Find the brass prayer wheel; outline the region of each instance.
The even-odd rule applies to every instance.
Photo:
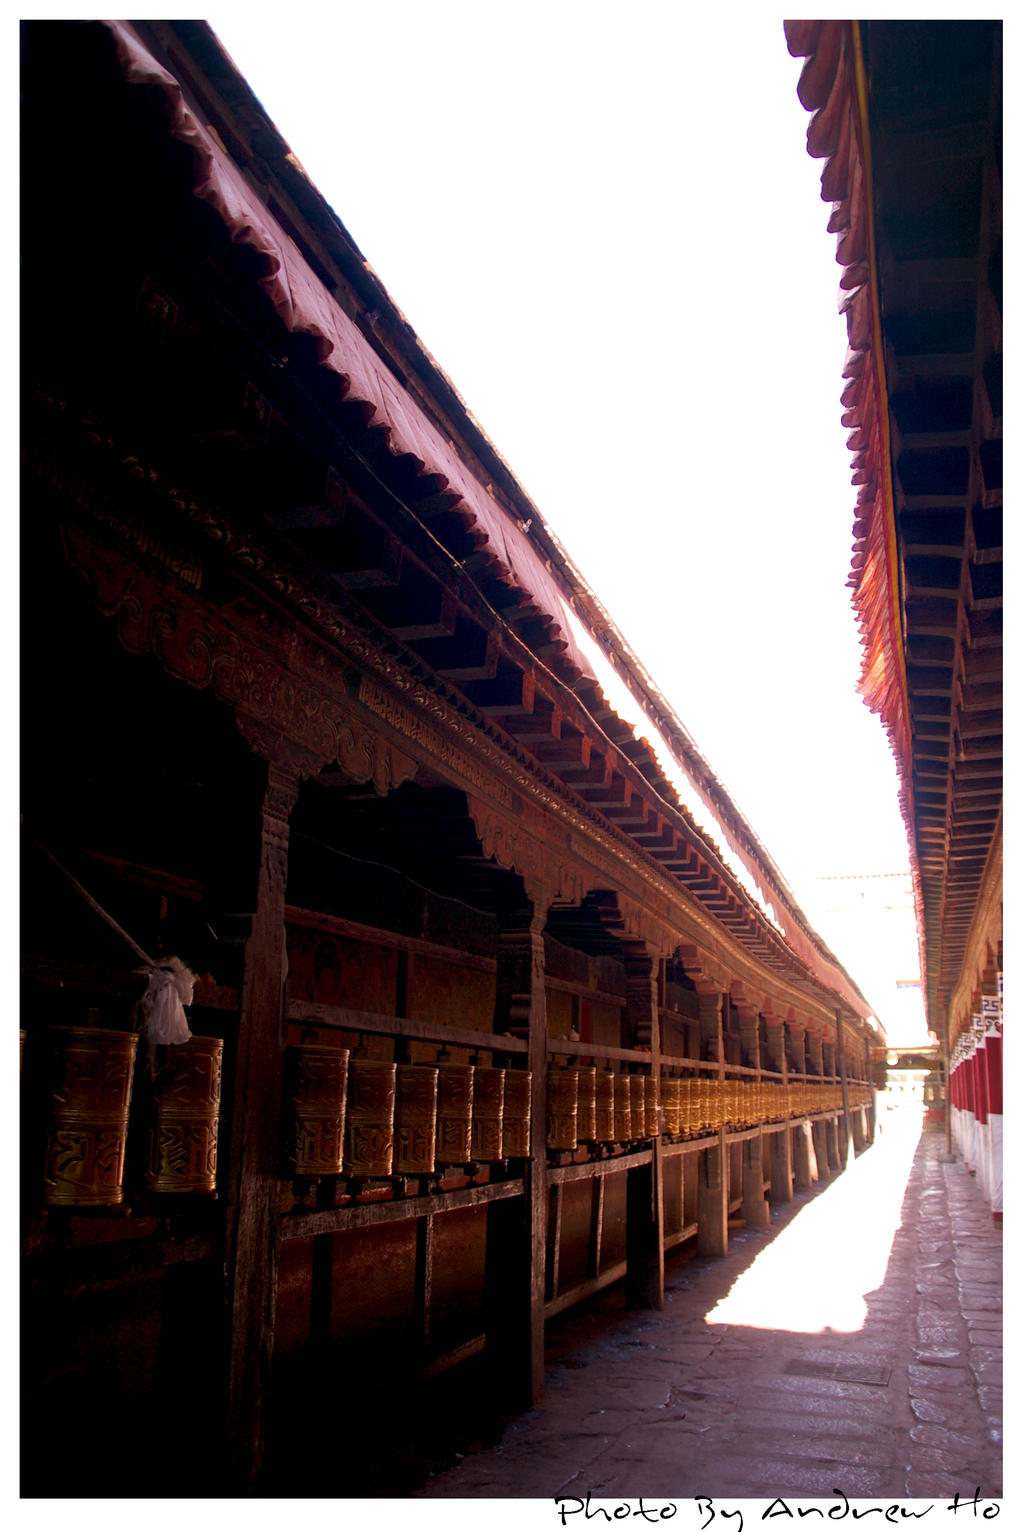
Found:
[[[438,1067],[438,1105],[437,1109],[436,1162],[437,1167],[467,1164],[472,1158],[472,1110],[474,1090],[474,1070],[472,1066],[443,1063]]]
[[[677,1136],[681,1130],[681,1088],[684,1082],[678,1078],[663,1077],[661,1083],[662,1101],[665,1120],[665,1132],[670,1136]]]
[[[419,1065],[404,1064],[397,1066],[396,1081],[394,1174],[431,1174],[435,1166],[438,1083],[438,1069]]]
[[[97,1206],[122,1203],[123,1175],[133,1068],[138,1038],[132,1033],[88,1027],[55,1027],[47,1029],[47,1059],[51,1090],[45,1144],[44,1201],[49,1206]]]
[[[607,1071],[596,1072],[595,1091],[595,1115],[596,1119],[595,1134],[596,1142],[609,1143],[615,1140],[614,1089],[615,1075]]]
[[[658,1081],[655,1076],[650,1074],[643,1077],[644,1093],[645,1137],[655,1137],[659,1134],[658,1111]]]
[[[574,1150],[577,1145],[578,1117],[578,1071],[567,1069],[553,1069],[548,1071],[547,1088],[547,1122],[546,1145],[549,1150]]]
[[[503,1157],[503,1137],[504,1069],[476,1066],[474,1072],[471,1144],[472,1160],[484,1162],[500,1161]]]
[[[310,1045],[288,1047],[286,1054],[286,1154],[290,1173],[295,1177],[338,1175],[342,1172],[346,1105],[345,1097],[349,1060],[349,1050]]]
[[[689,1077],[684,1077],[679,1082],[679,1118],[680,1132],[687,1134],[694,1132],[696,1108],[696,1081]]]
[[[644,1077],[640,1075],[630,1075],[629,1080],[632,1138],[637,1139],[644,1138],[646,1130],[645,1085]]]
[[[374,1059],[351,1058],[349,1068],[343,1171],[345,1175],[355,1177],[386,1177],[391,1175],[393,1162],[396,1064]]]
[[[509,1069],[504,1072],[503,1154],[504,1158],[524,1158],[530,1155],[530,1138],[532,1071]]]
[[[577,1144],[594,1143],[597,1139],[596,1068],[592,1066],[582,1066],[576,1070],[578,1085],[577,1137]]]
[[[629,1077],[617,1072],[613,1077],[614,1085],[614,1137],[616,1141],[627,1142],[632,1138],[631,1105],[631,1097]]]
[[[221,1039],[193,1036],[187,1043],[167,1045],[165,1061],[154,1083],[145,1180],[148,1191],[177,1194],[191,1193],[212,1194],[216,1188],[217,1153],[223,1043]]]

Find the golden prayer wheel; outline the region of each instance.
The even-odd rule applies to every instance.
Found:
[[[396,1067],[394,1173],[398,1175],[432,1174],[435,1166],[438,1084],[438,1069],[421,1065],[403,1064]]]
[[[217,1149],[223,1039],[192,1036],[186,1043],[167,1045],[165,1061],[154,1083],[145,1180],[146,1187],[151,1192],[178,1194],[190,1193],[211,1194],[216,1190]]]
[[[443,1063],[438,1068],[438,1090],[436,1163],[438,1167],[468,1164],[472,1158],[472,1126],[474,1083],[474,1070],[472,1066]]]
[[[596,1072],[595,1087],[595,1140],[602,1143],[611,1143],[616,1138],[614,1103],[615,1077],[613,1073],[606,1071]]]
[[[649,1074],[642,1077],[644,1089],[645,1136],[649,1138],[658,1136],[659,1132],[658,1111],[659,1104],[658,1079],[653,1075]]]
[[[694,1132],[703,1133],[708,1126],[710,1101],[708,1083],[705,1076],[701,1074],[691,1079],[691,1088],[693,1092],[692,1113],[692,1125]]]
[[[665,1132],[670,1136],[677,1136],[681,1130],[681,1101],[683,1081],[677,1078],[663,1077],[661,1083],[662,1100],[665,1119]]]
[[[596,1084],[597,1072],[595,1066],[584,1066],[576,1069],[578,1088],[577,1143],[582,1144],[597,1142],[597,1119]]]
[[[546,1147],[552,1150],[571,1150],[577,1147],[578,1108],[578,1071],[568,1069],[549,1069],[547,1080],[547,1108]]]
[[[343,1171],[349,1177],[389,1177],[393,1166],[396,1064],[375,1059],[351,1058],[349,1067]]]
[[[531,1094],[532,1088],[532,1072],[527,1070],[506,1069],[504,1083],[503,1150],[504,1158],[524,1158],[530,1155]]]
[[[629,1080],[631,1124],[631,1135],[634,1140],[645,1137],[645,1094],[644,1077],[640,1075],[630,1075]]]
[[[473,1160],[484,1162],[500,1161],[503,1157],[503,1110],[505,1069],[476,1066],[474,1076],[471,1146]]]
[[[696,1083],[691,1077],[684,1077],[678,1082],[679,1088],[679,1129],[681,1133],[688,1134],[694,1130],[694,1118],[696,1107]]]
[[[614,1085],[613,1107],[614,1111],[614,1136],[616,1141],[627,1142],[632,1138],[631,1103],[631,1094],[629,1076],[617,1072],[613,1077]]]
[[[45,1141],[44,1203],[51,1206],[98,1206],[121,1203],[123,1196],[123,1174],[134,1061],[138,1038],[132,1033],[88,1027],[55,1027],[47,1029],[47,1059],[51,1091]]]
[[[296,1177],[338,1175],[342,1173],[346,1106],[346,1086],[349,1062],[349,1050],[304,1044],[287,1048],[285,1065],[286,1097],[285,1151],[290,1174]]]

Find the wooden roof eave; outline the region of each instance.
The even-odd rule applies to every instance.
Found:
[[[858,488],[855,550],[849,582],[864,654],[858,689],[869,708],[880,716],[895,756],[900,786],[900,808],[907,828],[922,978],[927,977],[927,938],[921,874],[916,841],[911,726],[893,484],[892,450],[874,216],[867,90],[860,25],[857,21],[784,22],[790,53],[807,58],[797,91],[803,104],[813,114],[808,129],[808,153],[826,161],[822,174],[822,198],[833,205],[828,229],[837,233],[837,260],[843,268],[839,305],[847,320],[849,348],[844,368],[843,421],[856,439],[853,482]],[[831,120],[830,132],[822,133],[818,120],[826,110]]]

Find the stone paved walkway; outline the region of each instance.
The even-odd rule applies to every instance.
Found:
[[[596,1498],[799,1497],[828,1500],[837,1488],[852,1499],[910,1499],[1001,1496],[1001,1233],[962,1161],[944,1162],[941,1133],[920,1134],[919,1116],[893,1112],[876,1142],[828,1186],[774,1212],[769,1231],[734,1230],[725,1260],[670,1258],[666,1272],[666,1304],[661,1312],[625,1311],[618,1295],[563,1321],[552,1336],[543,1404],[508,1425],[499,1443],[426,1480],[414,1495],[441,1498],[587,1496]]]

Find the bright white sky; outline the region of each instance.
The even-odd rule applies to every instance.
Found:
[[[210,22],[284,137],[618,625],[790,882],[798,900],[884,1018],[890,988],[828,918],[816,878],[904,871],[908,855],[893,763],[882,729],[856,695],[860,649],[847,590],[855,497],[839,399],[846,338],[837,310],[839,269],[796,89],[801,64],[787,53],[781,21],[640,0],[632,4],[379,0],[305,14],[301,31],[282,29],[278,12],[255,10]],[[897,977],[917,973],[913,943]]]

